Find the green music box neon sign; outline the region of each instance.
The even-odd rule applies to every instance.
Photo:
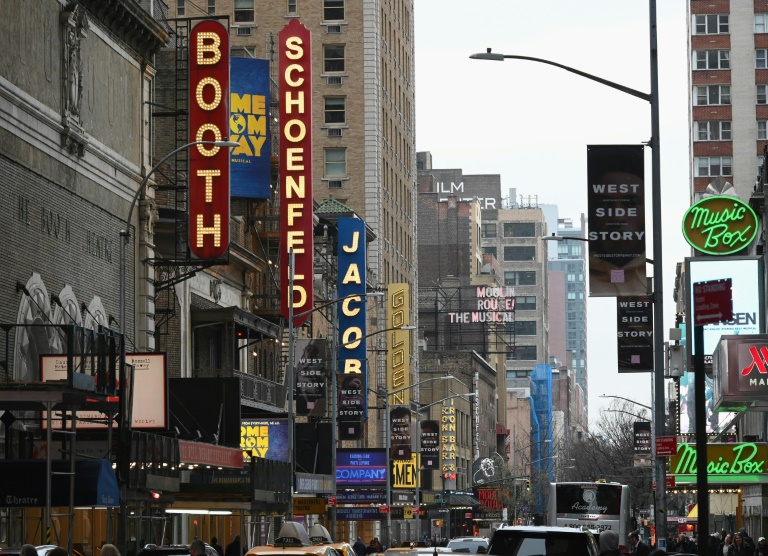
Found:
[[[686,212],[683,219],[682,230],[686,241],[694,248],[704,253],[712,255],[727,255],[740,251],[749,245],[754,239],[758,230],[758,218],[753,209],[746,203],[736,197],[726,196],[710,196],[702,199],[690,207]]]
[[[709,484],[760,483],[768,483],[768,445],[755,443],[731,443],[727,444],[707,444],[707,475]],[[696,458],[697,454],[695,444],[679,443],[676,455],[670,458],[669,467],[669,473],[676,476],[675,482],[679,484],[695,483],[697,470]]]

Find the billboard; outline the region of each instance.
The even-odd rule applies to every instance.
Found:
[[[296,414],[304,416],[317,413],[323,410],[326,397],[327,351],[327,341],[322,338],[301,338],[294,341],[294,360],[296,365],[295,374],[295,392]]]
[[[227,28],[215,20],[203,20],[192,29],[189,40],[189,142],[228,140],[229,128],[229,38]],[[189,244],[191,252],[201,259],[216,259],[225,253],[229,244],[230,192],[229,187],[229,152],[227,147],[219,147],[208,144],[199,144],[189,150],[188,212],[189,216]]]
[[[651,423],[644,421],[637,421],[633,423],[634,441],[634,456],[633,458],[635,467],[651,467],[652,455],[651,444],[652,440]]]
[[[649,297],[617,297],[617,345],[618,373],[641,372],[653,372],[653,303]]]
[[[412,426],[411,411],[409,406],[401,405],[396,406],[390,406],[389,424],[390,444],[390,459],[395,460],[410,460],[412,456]]]
[[[277,49],[279,60],[278,78],[280,115],[280,146],[279,151],[280,169],[280,255],[281,277],[281,312],[286,319],[290,318],[289,306],[293,305],[293,314],[307,313],[294,319],[288,326],[300,326],[306,321],[313,306],[313,282],[314,278],[312,156],[312,110],[311,39],[309,30],[296,19],[292,19],[279,33]],[[295,258],[295,265],[291,265],[291,252]]]
[[[390,405],[408,405],[410,398],[410,336],[409,331],[399,329],[410,324],[410,286],[406,283],[394,283],[388,285],[387,298],[387,328],[391,329],[388,348],[387,367],[387,388],[389,392],[400,390],[391,396],[389,401]]]
[[[644,177],[644,147],[640,145],[591,145],[587,147],[588,179],[588,212],[589,278],[590,296],[612,297],[617,296],[641,296],[647,294]]]
[[[713,359],[713,393],[714,409],[722,411],[745,411],[750,408],[756,411],[768,410],[768,335],[737,335],[735,336],[722,336],[715,351]]]
[[[439,456],[440,444],[440,425],[438,421],[434,420],[420,420],[421,461],[423,469],[436,470],[440,468]]]
[[[337,450],[336,471],[336,487],[386,487],[387,475],[386,465],[387,461],[385,450],[381,449],[345,449],[341,448]]]
[[[238,142],[240,147],[233,148],[230,154],[230,181],[231,197],[269,199],[271,195],[270,179],[271,175],[271,148],[269,118],[270,94],[269,61],[262,59],[256,59],[241,57],[232,57],[230,64],[230,140]]]
[[[367,387],[366,296],[366,237],[365,222],[356,218],[338,218],[338,272],[337,295],[341,301],[337,304],[339,333],[338,342],[338,367],[340,388],[339,393],[339,411],[337,416],[340,438],[344,440],[353,440],[362,438],[364,422],[367,416]]]
[[[250,462],[252,452],[258,458],[285,462],[289,461],[289,446],[288,421],[284,419],[250,419],[241,421],[241,448],[243,452],[243,462]]]

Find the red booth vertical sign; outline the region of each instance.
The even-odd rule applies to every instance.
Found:
[[[227,29],[217,21],[205,20],[197,24],[190,33],[189,48],[189,142],[227,140],[229,131],[229,42]],[[199,144],[190,148],[189,155],[189,245],[192,253],[202,259],[216,259],[226,252],[229,242],[230,193],[229,188],[229,149],[208,144]]]
[[[297,318],[295,315],[308,312],[313,308],[313,222],[311,105],[312,101],[311,50],[310,31],[296,19],[292,19],[279,34],[280,156],[280,222],[281,310],[284,317],[289,319],[289,303],[293,304],[294,322],[288,325],[299,326],[308,318],[309,313]],[[290,256],[292,250],[295,258],[293,287],[290,291]]]

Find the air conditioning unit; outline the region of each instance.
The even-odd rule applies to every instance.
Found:
[[[236,35],[239,36],[251,36],[252,34],[252,27],[237,27],[237,31]]]
[[[341,34],[341,25],[327,25],[326,28],[327,34]]]
[[[342,188],[342,181],[340,180],[329,180],[328,185],[329,188]]]
[[[334,75],[332,76],[326,76],[327,84],[328,85],[338,86],[342,85],[343,79],[342,81],[342,76],[338,75]]]
[[[327,129],[327,136],[330,137],[342,137],[343,135],[343,129],[339,127],[333,127]]]

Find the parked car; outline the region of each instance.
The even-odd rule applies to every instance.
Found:
[[[594,535],[590,531],[573,528],[563,527],[519,526],[502,526],[493,533],[488,549],[488,554],[495,556],[599,556],[598,545]]]
[[[489,540],[484,537],[457,537],[449,541],[447,545],[447,549],[452,552],[459,553],[482,554],[486,554],[489,544]]]
[[[147,544],[138,552],[137,556],[189,556],[189,546],[185,545],[163,545]],[[205,546],[206,556],[219,556],[217,551],[213,547],[206,543]]]

